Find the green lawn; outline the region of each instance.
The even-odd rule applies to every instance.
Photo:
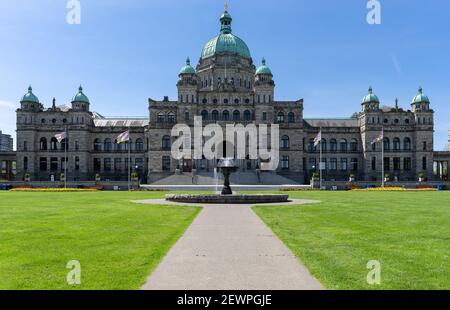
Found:
[[[68,260],[78,260],[81,265],[81,284],[77,289],[138,289],[167,252],[197,215],[200,209],[192,207],[154,206],[129,203],[129,199],[141,199],[162,198],[164,193],[150,192],[47,193],[24,193],[2,192],[0,196],[0,289],[73,289],[66,283],[66,276],[69,271],[66,267]]]
[[[450,289],[450,192],[289,192],[290,198],[302,198],[322,200],[320,204],[297,206],[269,207],[255,207],[254,210],[304,263],[315,276],[329,289]],[[366,265],[369,260],[379,260],[381,264],[381,286],[369,286],[366,281],[368,271]]]

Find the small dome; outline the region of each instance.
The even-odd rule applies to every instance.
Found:
[[[379,103],[380,102],[378,97],[374,94],[373,95],[373,90],[370,86],[368,95],[366,95],[363,99],[362,103],[366,103],[375,102]]]
[[[186,65],[182,67],[179,74],[196,74],[196,70],[190,65],[190,60],[191,59],[187,58],[186,63]]]
[[[413,99],[411,103],[413,104],[417,103],[421,103],[425,102],[426,103],[430,103],[430,102],[429,98],[425,95],[423,93],[423,89],[420,87],[418,91],[418,93]]]
[[[81,102],[90,103],[88,97],[83,93],[83,89],[81,85],[79,88],[79,92],[73,97],[72,102]]]
[[[29,85],[28,92],[22,97],[21,102],[30,102],[39,103],[39,101],[38,97],[34,95],[32,91],[32,87],[30,86]]]
[[[256,70],[256,75],[263,74],[268,75],[272,75],[272,73],[269,67],[267,66],[266,65],[266,61],[263,57],[262,61],[262,65]]]

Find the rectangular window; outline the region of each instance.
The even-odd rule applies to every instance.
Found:
[[[144,163],[144,159],[142,158],[136,158],[135,160],[136,170],[143,170]]]
[[[101,168],[101,160],[99,158],[95,158],[93,159],[94,171],[96,172],[100,172]]]
[[[43,157],[41,157],[40,160],[40,171],[47,171],[47,158]]]
[[[117,171],[121,171],[122,169],[122,159],[120,158],[115,158],[114,161],[114,170]]]
[[[303,171],[307,171],[307,161],[305,157],[304,157],[302,161],[303,167]]]
[[[357,171],[358,169],[358,159],[356,158],[352,158],[351,161],[351,171]]]
[[[110,158],[104,158],[104,171],[109,172],[112,170],[112,163]]]
[[[162,159],[162,170],[165,171],[170,171],[170,166],[171,162],[170,160],[170,156],[163,156]]]
[[[282,156],[282,158],[281,165],[283,170],[288,170],[289,168],[289,156]]]
[[[341,170],[343,171],[347,171],[348,169],[348,162],[347,158],[341,158]]]
[[[390,158],[384,158],[384,171],[390,171]]]
[[[393,159],[394,172],[395,171],[400,171],[401,167],[401,159],[397,157]]]
[[[371,168],[374,172],[376,169],[376,157],[372,157]]]
[[[57,171],[58,167],[58,158],[51,158],[50,165],[50,170],[53,171]]]
[[[423,157],[422,162],[422,170],[425,170],[423,171],[427,170],[427,158],[425,157]]]
[[[309,161],[309,165],[308,170],[316,170],[316,159],[314,158],[310,158]]]
[[[426,151],[427,149],[427,143],[425,140],[423,143],[423,150]]]
[[[404,170],[407,171],[411,171],[412,167],[412,166],[411,162],[412,164],[411,158],[404,158]]]
[[[75,170],[78,171],[80,170],[80,161],[79,157],[75,157]]]
[[[262,119],[263,121],[267,121],[267,112],[263,112],[262,115]]]
[[[66,160],[65,158],[61,158],[61,171],[64,171],[65,170]]]
[[[331,158],[330,161],[330,170],[335,171],[337,170],[337,159],[335,158]]]

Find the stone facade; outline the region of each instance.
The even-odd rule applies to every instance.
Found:
[[[429,179],[433,179],[433,155],[434,112],[430,107],[430,102],[420,89],[408,110],[399,108],[397,102],[391,108],[380,107],[380,102],[371,89],[362,102],[360,112],[347,119],[303,119],[304,100],[276,101],[275,96],[275,80],[264,59],[261,66],[256,67],[244,42],[231,33],[231,17],[226,11],[220,19],[221,27],[220,35],[209,41],[203,49],[202,55],[196,68],[191,67],[189,58],[181,71],[177,83],[178,97],[174,102],[167,97],[160,101],[148,99],[149,116],[141,119],[132,118],[110,119],[90,111],[90,103],[80,87],[72,102],[72,108],[57,107],[54,101],[51,108],[45,109],[30,89],[21,102],[21,108],[17,110],[17,178],[22,179],[28,176],[33,180],[47,181],[51,177],[58,179],[64,170],[65,144],[55,142],[55,134],[67,131],[68,180],[94,180],[97,173],[105,180],[127,180],[127,144],[116,144],[114,139],[124,131],[130,130],[132,171],[137,171],[142,181],[154,181],[178,172],[190,173],[194,168],[197,172],[212,173],[217,161],[187,158],[175,161],[171,156],[171,131],[174,125],[180,123],[193,127],[194,116],[202,117],[204,125],[215,123],[224,127],[228,124],[278,124],[280,128],[280,164],[276,172],[299,182],[308,182],[319,167],[319,147],[314,147],[314,138],[322,131],[323,176],[325,180],[336,181],[348,180],[352,174],[357,180],[380,181],[383,156],[386,175],[393,180],[414,181],[422,174]],[[238,160],[241,171],[254,171],[260,164],[260,160]],[[371,144],[383,132],[384,156],[380,143]]]

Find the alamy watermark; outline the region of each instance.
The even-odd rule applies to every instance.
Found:
[[[367,7],[369,11],[367,15],[367,23],[371,25],[380,25],[381,23],[381,5],[380,0],[368,0]]]
[[[202,117],[194,116],[194,123],[193,134],[189,125],[183,124],[178,124],[173,127],[171,135],[178,138],[172,145],[171,152],[173,158],[179,160],[185,158],[214,160],[224,157],[238,159],[242,159],[261,160],[261,170],[277,170],[279,163],[279,125],[271,124],[269,133],[269,125],[263,124],[258,125],[250,124],[246,126],[239,124],[227,124],[225,127],[225,134],[220,124],[209,124],[203,128]]]
[[[367,264],[367,266],[366,266],[369,271],[366,279],[368,284],[371,285],[380,285],[381,283],[381,263],[377,260],[370,260]]]
[[[66,20],[68,24],[73,25],[77,25],[81,24],[81,4],[79,0],[69,0],[67,3],[66,7],[68,11],[66,16]]]
[[[68,285],[80,285],[81,283],[81,265],[79,261],[75,260],[71,260],[66,264],[66,268],[71,270],[67,273],[66,280]]]

